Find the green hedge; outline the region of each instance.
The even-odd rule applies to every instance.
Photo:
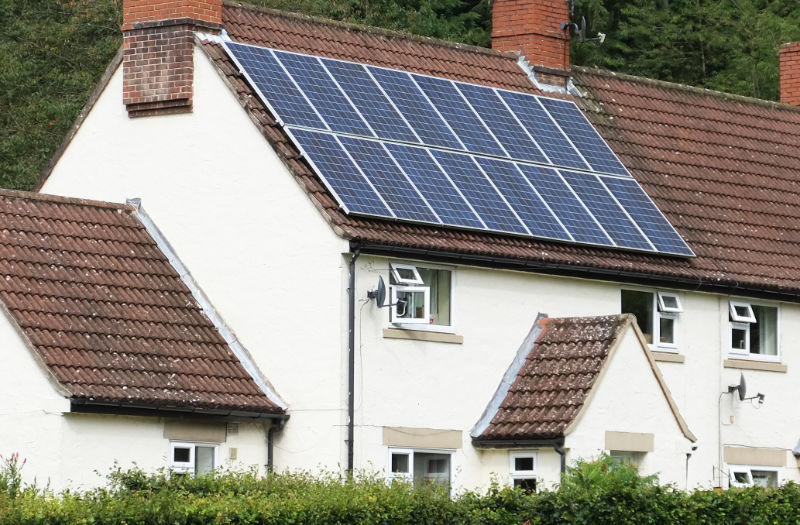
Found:
[[[594,524],[769,524],[800,523],[800,489],[792,483],[770,490],[754,488],[745,490],[684,492],[659,485],[655,479],[640,477],[631,467],[616,465],[607,457],[571,468],[558,489],[528,496],[517,490],[493,486],[485,493],[464,493],[452,498],[442,490],[434,488],[416,488],[403,484],[388,485],[376,476],[344,482],[334,476],[314,477],[304,474],[275,474],[265,479],[250,473],[224,473],[198,478],[167,477],[164,473],[147,474],[138,470],[111,472],[107,487],[81,493],[66,492],[57,494],[19,483],[20,461],[12,457],[0,473],[0,524],[240,524],[468,524]]]

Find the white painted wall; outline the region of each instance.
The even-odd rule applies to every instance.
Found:
[[[129,197],[141,197],[145,208],[221,314],[290,407],[291,420],[276,438],[276,468],[338,471],[345,465],[347,320],[347,243],[335,235],[246,115],[201,50],[196,51],[194,113],[129,120],[121,101],[121,71],[117,72],[45,184],[43,192],[120,202]],[[383,425],[462,430],[466,438],[454,458],[456,487],[486,486],[492,473],[507,480],[509,452],[474,450],[467,435],[481,414],[539,311],[554,317],[619,313],[619,284],[458,266],[453,297],[455,332],[465,338],[461,345],[382,338],[382,330],[388,326],[388,312],[366,303],[366,292],[376,286],[378,274],[388,281],[388,263],[386,258],[362,256],[357,263],[356,305],[356,466],[383,471],[389,454],[381,439]],[[727,297],[681,291],[684,308],[678,327],[679,349],[685,363],[659,363],[675,399],[698,441],[689,466],[689,486],[712,486],[719,453],[718,422],[729,417],[718,412],[719,393],[740,373],[721,367],[727,355]],[[767,393],[767,403],[758,410],[748,405],[734,406],[735,424],[722,427],[722,442],[793,448],[800,425],[792,404],[799,381],[793,335],[800,331],[800,313],[796,306],[782,305],[781,346],[788,373],[745,371],[752,389]],[[540,465],[546,482],[557,476],[558,455],[542,448]],[[786,467],[783,479],[800,479],[796,467]]]

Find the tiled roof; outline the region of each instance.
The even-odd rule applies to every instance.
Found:
[[[629,322],[629,317],[625,315],[577,318],[545,318],[539,321],[540,333],[488,426],[478,437],[482,440],[522,440],[555,438],[564,436],[564,431],[580,412],[615,342]]]
[[[574,70],[578,86],[590,96],[577,100],[618,155],[699,256],[687,259],[589,247],[488,233],[457,230],[346,215],[338,205],[217,44],[205,41],[203,45],[254,120],[338,235],[361,244],[369,252],[399,250],[408,253],[456,260],[462,257],[492,265],[556,273],[604,275],[613,280],[646,280],[664,285],[755,295],[770,294],[797,300],[800,295],[800,274],[791,270],[792,261],[800,257],[800,192],[800,148],[793,148],[800,134],[800,109],[580,68]],[[536,91],[513,55],[379,31],[369,30],[273,11],[259,10],[226,3],[223,9],[223,23],[232,40],[382,65],[519,90]]]
[[[191,292],[138,218],[132,206],[87,201],[20,192],[0,191],[0,300],[33,347],[40,362],[74,402],[171,409],[214,410],[269,414],[284,412],[258,386],[193,297]]]

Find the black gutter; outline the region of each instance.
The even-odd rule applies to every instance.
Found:
[[[118,415],[129,415],[155,417],[178,417],[190,419],[210,419],[230,421],[278,421],[282,422],[288,419],[289,415],[282,413],[273,413],[250,411],[202,408],[151,406],[147,405],[78,399],[70,399],[70,412],[83,413]]]
[[[655,274],[632,270],[607,268],[559,263],[534,259],[468,254],[452,251],[410,247],[404,247],[358,242],[362,253],[387,257],[414,258],[449,264],[464,264],[483,267],[589,279],[598,279],[629,284],[677,289],[800,303],[800,290],[792,291],[771,290],[740,283],[720,281],[713,281],[682,276]],[[665,256],[664,259],[680,264],[686,259]],[[356,241],[351,241],[352,246]]]
[[[350,260],[349,265],[348,304],[348,413],[347,436],[347,472],[349,476],[352,476],[354,465],[354,400],[355,366],[355,264],[361,252],[360,247],[351,243],[351,251],[353,254]]]
[[[477,448],[499,448],[503,449],[508,448],[537,447],[552,447],[560,456],[560,469],[562,476],[566,470],[566,452],[563,447],[565,442],[565,437],[561,436],[554,438],[524,439],[490,439],[472,438],[472,445]]]

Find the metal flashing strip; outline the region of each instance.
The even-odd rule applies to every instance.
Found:
[[[139,198],[126,199],[127,204],[131,205],[135,208],[137,216],[147,231],[155,241],[159,248],[169,261],[202,309],[205,314],[214,325],[242,365],[269,400],[285,411],[289,406],[282,400],[271,386],[255,364],[249,352],[239,341],[234,333],[223,320],[174,250],[150,217],[144,210]]]
[[[506,397],[510,388],[516,379],[536,341],[542,332],[542,328],[539,323],[542,319],[547,318],[547,314],[539,312],[528,334],[520,346],[513,361],[506,371],[495,393],[481,417],[470,432],[470,436],[474,439],[479,438],[489,425],[494,417],[497,413],[501,404]]]

